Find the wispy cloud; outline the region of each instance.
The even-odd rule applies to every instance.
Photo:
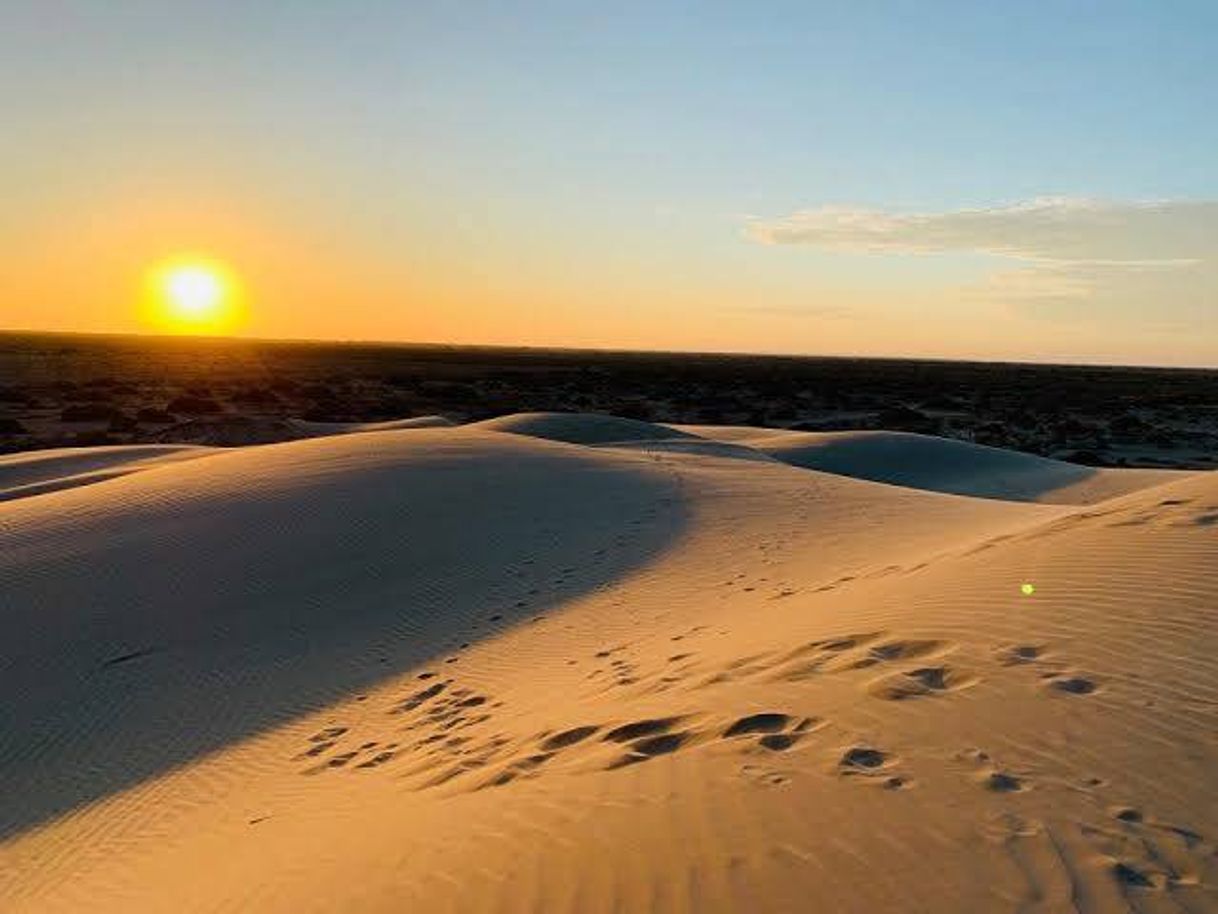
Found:
[[[1034,260],[1112,262],[1181,261],[1213,257],[1218,251],[1218,202],[1164,202],[1124,203],[1052,196],[999,207],[931,213],[903,214],[867,209],[830,206],[801,211],[777,220],[753,222],[749,230],[755,239],[771,244],[803,244],[841,250],[868,252],[940,253],[974,251]]]
[[[999,270],[985,282],[965,289],[972,296],[1002,301],[1027,312],[1043,315],[1108,315],[1187,324],[1208,314],[1218,323],[1218,201],[1117,202],[1052,196],[996,207],[929,213],[901,213],[851,207],[829,206],[800,211],[779,219],[751,221],[748,234],[762,243],[781,245],[805,245],[832,251],[879,254],[920,254],[981,253],[1012,259],[1011,269]]]

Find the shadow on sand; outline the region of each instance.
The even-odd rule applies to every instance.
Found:
[[[413,431],[354,435],[229,452],[108,483],[7,503],[0,512],[0,624],[4,632],[0,684],[5,699],[0,720],[0,839],[7,838],[344,698],[426,662],[460,657],[461,646],[536,617],[646,564],[678,536],[689,520],[674,477],[651,461],[503,435]]]

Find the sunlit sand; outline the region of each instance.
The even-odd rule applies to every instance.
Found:
[[[5,646],[0,672],[0,897],[5,911],[1041,911],[1218,911],[1218,794],[1211,788],[1218,759],[1218,476],[1208,472],[1096,469],[926,436],[660,425],[593,415],[526,414],[452,427],[295,426],[288,442],[230,449],[185,444],[46,451],[0,458],[0,558]]]

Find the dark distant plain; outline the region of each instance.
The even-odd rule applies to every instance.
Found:
[[[174,427],[239,415],[355,423],[435,414],[460,422],[530,411],[600,412],[664,423],[736,424],[815,431],[882,428],[961,439],[1094,465],[1211,468],[1218,464],[1218,370],[715,353],[642,352],[421,344],[0,332],[0,451],[174,440]]]

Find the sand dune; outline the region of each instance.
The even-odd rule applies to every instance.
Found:
[[[1188,475],[1179,471],[1149,469],[1123,470],[1093,468],[972,443],[905,432],[857,431],[811,433],[742,428],[720,429],[703,426],[677,426],[683,431],[751,448],[792,465],[910,487],[980,497],[1079,505],[1090,504]]]
[[[471,427],[576,444],[599,444],[687,438],[692,436],[674,427],[614,416],[576,413],[539,413],[513,414],[475,423]]]
[[[0,456],[0,502],[103,481],[168,463],[206,455],[210,449],[200,447],[167,445],[128,446],[52,449]]]
[[[983,453],[995,466],[934,473],[933,443],[914,442],[926,464],[900,486],[859,478],[885,469],[867,438],[818,449],[773,435],[687,429],[675,442],[656,425],[537,415],[450,429],[360,433],[215,453],[103,482],[0,504],[0,611],[9,646],[0,674],[7,705],[0,719],[0,908],[15,911],[1129,911],[1218,911],[1218,476],[1208,473],[1106,480],[1111,492],[1142,489],[1087,506],[1030,503],[1087,483]],[[835,474],[782,462],[801,448],[839,464]],[[966,477],[989,490],[987,499],[935,492]]]
[[[314,437],[369,431],[381,431],[420,428],[446,427],[453,424],[441,416],[422,416],[379,422],[360,423],[311,421],[293,418],[261,417],[236,414],[225,414],[186,421],[167,427],[149,435],[149,440],[165,443],[183,443],[228,447],[276,443]]]

